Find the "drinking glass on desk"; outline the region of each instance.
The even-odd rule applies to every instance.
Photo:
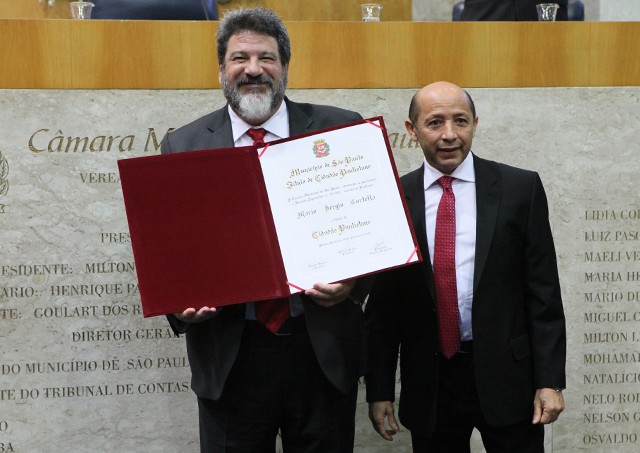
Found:
[[[557,13],[559,6],[557,3],[542,3],[536,5],[537,13],[539,21],[555,21]]]
[[[361,11],[361,15],[362,21],[367,22],[379,22],[382,8],[382,4],[370,3],[360,4]]]
[[[90,19],[93,6],[96,6],[92,2],[82,1],[76,1],[70,2],[70,6],[73,19]]]

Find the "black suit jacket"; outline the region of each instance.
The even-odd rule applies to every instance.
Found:
[[[537,21],[537,15],[536,4],[542,3],[542,0],[465,0],[461,17],[463,21]],[[567,6],[568,0],[554,0],[553,3],[558,3],[560,7],[557,13],[556,20],[567,20]]]
[[[487,422],[498,427],[532,418],[534,393],[537,388],[565,387],[566,334],[554,246],[549,223],[546,197],[538,174],[474,157],[476,180],[477,223],[472,316],[475,378],[482,410]],[[396,365],[400,348],[401,395],[399,409],[400,420],[408,428],[428,435],[434,430],[438,377],[439,349],[434,284],[426,237],[423,178],[424,166],[401,179],[424,262],[380,274],[374,283],[365,311],[370,372],[367,376],[367,401],[394,401]]]
[[[361,366],[363,319],[361,306],[348,300],[329,308],[320,307],[305,296],[302,296],[307,327],[312,345],[320,366],[329,380],[339,391],[346,393],[352,390],[360,374]],[[169,322],[176,333],[186,333],[187,348],[192,374],[192,388],[199,397],[217,400],[222,394],[225,383],[238,352],[244,324],[245,304],[225,307],[213,318],[202,323],[190,324],[181,322],[172,316],[168,316]],[[230,147],[234,146],[230,118],[226,106],[167,134],[161,144],[161,153],[169,153]],[[362,119],[359,114],[334,107],[295,103],[285,99],[288,109],[290,132],[291,136]],[[362,301],[366,287],[356,287],[356,298]]]

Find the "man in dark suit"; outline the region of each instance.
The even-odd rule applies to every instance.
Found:
[[[261,322],[258,310],[265,303],[259,302],[220,308],[189,309],[167,317],[176,333],[186,333],[188,355],[192,372],[192,387],[198,398],[201,448],[202,452],[274,452],[276,436],[280,430],[285,450],[295,452],[350,452],[353,447],[357,382],[360,372],[363,314],[359,303],[364,297],[355,281],[331,284],[316,284],[301,295],[279,301],[287,319],[282,327],[270,330]],[[217,37],[220,82],[228,105],[166,135],[161,146],[162,153],[251,145],[257,140],[266,142],[361,119],[359,114],[334,107],[295,103],[285,97],[290,50],[289,37],[283,23],[272,11],[257,8],[233,11],[225,15],[219,25]],[[257,139],[251,135],[260,129],[265,136]]]
[[[540,3],[546,3],[542,0],[465,0],[461,18],[464,21],[538,21],[537,14],[536,5]],[[556,17],[556,21],[566,21],[568,17],[567,14],[567,6],[568,0],[556,0],[548,3],[557,3],[559,6]]]
[[[404,192],[424,262],[378,275],[365,309],[369,372],[366,377],[370,416],[375,429],[388,441],[398,429],[393,407],[397,363],[400,350],[401,393],[399,411],[400,422],[411,431],[414,452],[469,453],[469,439],[474,428],[480,431],[487,452],[543,452],[544,424],[554,422],[564,407],[566,332],[554,246],[549,222],[546,197],[538,174],[483,159],[470,152],[478,120],[471,97],[463,89],[446,82],[438,82],[422,88],[412,100],[406,127],[412,139],[422,146],[425,164],[402,178]],[[440,205],[446,200],[454,203],[449,212],[456,230],[442,236]],[[452,323],[444,316],[448,292],[453,293]],[[445,273],[434,263],[444,261],[443,255],[453,261]],[[453,254],[439,249],[452,236]],[[442,289],[449,282],[454,288]]]

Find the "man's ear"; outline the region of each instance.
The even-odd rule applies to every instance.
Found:
[[[415,133],[414,125],[409,119],[405,120],[405,127],[410,136],[411,140],[415,142],[417,142],[417,137]]]

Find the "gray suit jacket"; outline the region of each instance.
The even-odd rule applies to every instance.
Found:
[[[546,197],[538,174],[475,157],[477,218],[472,318],[475,378],[481,409],[488,423],[495,426],[503,426],[532,419],[534,392],[539,388],[565,387],[566,332],[554,246],[549,222]],[[374,283],[365,311],[370,371],[367,375],[367,401],[393,401],[399,348],[401,372],[400,420],[409,429],[428,435],[434,431],[438,381],[439,345],[434,283],[426,234],[425,215],[424,166],[402,178],[405,196],[424,261],[379,275]]]
[[[362,341],[363,319],[361,306],[348,301],[329,308],[320,307],[303,295],[306,323],[312,345],[321,368],[329,380],[339,391],[346,393],[352,390],[361,372],[362,364]],[[238,352],[244,324],[245,305],[227,306],[210,320],[197,324],[182,323],[172,316],[168,316],[169,322],[176,333],[186,333],[188,355],[192,372],[192,388],[199,397],[217,400],[223,392],[225,383]],[[234,147],[231,122],[226,106],[167,134],[161,143],[161,153],[168,153]],[[363,119],[357,113],[329,106],[295,103],[285,98],[288,108],[290,132],[291,136]],[[364,294],[357,294],[358,300],[363,300]],[[365,286],[357,291],[366,292]]]

